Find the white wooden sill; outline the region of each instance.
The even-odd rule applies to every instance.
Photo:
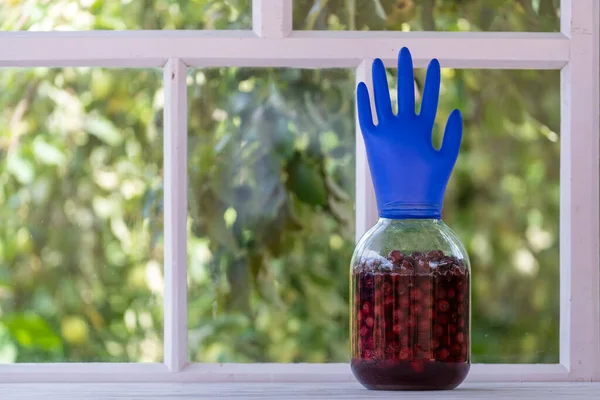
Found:
[[[0,384],[0,399],[6,400],[41,399],[47,400],[56,399],[66,400],[81,399],[144,399],[148,400],[183,399],[278,399],[363,399],[367,398],[386,399],[446,399],[450,400],[481,399],[516,399],[520,400],[541,399],[600,399],[600,383],[466,383],[451,391],[423,392],[396,392],[368,391],[354,381],[344,383],[113,383],[107,384],[97,383],[91,384],[79,383],[45,384]]]

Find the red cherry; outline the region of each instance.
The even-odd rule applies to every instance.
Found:
[[[383,295],[385,296],[389,296],[391,295],[393,291],[393,287],[391,283],[389,282],[384,282],[383,285]]]
[[[361,336],[365,336],[367,335],[369,330],[368,329],[366,326],[364,326],[360,328],[360,334]]]
[[[429,330],[431,329],[431,321],[426,319],[419,321],[418,326],[421,333],[429,334]]]
[[[410,308],[410,310],[411,314],[417,316],[421,314],[422,312],[422,307],[418,304],[413,304]]]
[[[453,344],[450,349],[450,353],[454,356],[456,356],[460,355],[462,350],[462,346],[458,344]]]
[[[389,296],[384,299],[384,305],[387,306],[394,304],[394,298],[393,296]]]
[[[389,253],[387,258],[395,264],[400,264],[403,260],[404,258],[402,254],[399,250],[394,250]]]
[[[392,329],[395,334],[399,334],[401,333],[403,329],[401,325],[399,324],[394,324],[392,328]]]
[[[436,291],[436,298],[439,299],[444,299],[446,296],[446,290],[444,288],[438,287]]]
[[[438,348],[440,344],[438,340],[436,339],[432,339],[431,342],[431,349],[435,349],[434,350]]]
[[[438,303],[438,310],[442,312],[446,312],[450,309],[450,305],[448,301],[446,300],[440,300]]]
[[[407,347],[403,347],[400,351],[399,356],[400,360],[405,361],[406,361],[412,358],[413,354],[412,349],[411,349]]]
[[[456,325],[452,324],[449,324],[448,327],[448,332],[451,336],[452,335],[456,334],[457,330],[457,329]]]
[[[444,335],[444,330],[442,325],[436,324],[434,328],[434,334],[436,337],[440,337]]]
[[[414,372],[418,373],[422,373],[424,370],[424,364],[422,360],[419,360],[415,359],[411,361],[411,367]]]
[[[420,301],[423,295],[423,293],[418,289],[411,289],[410,294],[410,296],[413,302],[417,302]]]
[[[426,280],[422,282],[420,286],[421,290],[425,293],[429,293],[429,290],[430,292],[432,286],[430,281],[428,280]]]
[[[465,295],[463,293],[459,293],[457,296],[457,299],[459,303],[463,303]]]
[[[406,296],[402,296],[401,298],[400,296],[399,306],[402,308],[408,308],[410,304],[409,298]]]
[[[402,321],[406,318],[406,314],[404,311],[400,310],[394,310],[393,312],[393,316],[394,322]]]
[[[465,323],[465,319],[463,317],[459,317],[458,320],[458,327],[462,329],[463,327],[464,329]]]
[[[369,349],[364,351],[364,354],[363,358],[366,359],[372,359],[373,357],[373,351]]]
[[[454,289],[453,288],[449,288],[447,292],[447,296],[449,299],[453,299],[454,298],[456,294]]]
[[[374,319],[371,317],[367,317],[365,321],[365,324],[369,327],[373,327],[374,323]]]
[[[409,316],[406,321],[406,325],[407,327],[412,328],[416,325],[416,321],[414,317],[413,316]]]
[[[397,353],[398,348],[396,344],[390,343],[391,344],[387,344],[386,347],[385,351],[387,355],[388,358],[394,358],[396,353]]]
[[[370,313],[371,307],[370,303],[367,301],[363,302],[362,311],[366,314]]]
[[[441,361],[445,361],[448,358],[449,354],[448,350],[444,348],[437,351],[437,360]]]
[[[421,302],[424,307],[428,307],[432,304],[433,300],[432,299],[429,295],[424,295],[421,301]]]
[[[462,332],[458,332],[460,333],[456,334],[456,342],[460,344],[462,344],[464,341],[464,334]]]
[[[423,314],[425,318],[430,319],[428,320],[432,320],[435,318],[436,314],[435,315],[435,310],[431,309],[432,308],[428,308],[426,309],[425,309]]]

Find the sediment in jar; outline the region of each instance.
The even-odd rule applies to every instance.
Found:
[[[464,379],[469,369],[469,272],[462,261],[445,255],[440,251],[435,250],[427,253],[414,252],[408,255],[394,250],[383,260],[375,258],[363,259],[355,268],[352,277],[354,301],[353,313],[352,368],[356,376],[365,386],[374,388],[423,389],[441,389],[455,387]]]

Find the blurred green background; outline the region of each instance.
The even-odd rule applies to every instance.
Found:
[[[189,221],[188,252],[189,352],[192,362],[348,362],[348,272],[354,237],[354,71],[346,70],[212,68],[188,71],[189,107]],[[162,80],[160,69],[36,68],[0,70],[0,362],[101,361],[162,361],[163,242],[162,177]],[[463,147],[446,196],[444,219],[460,235],[470,254],[473,267],[473,362],[558,362],[559,273],[558,264],[559,156],[559,72],[551,71],[444,70],[435,140],[439,140],[449,111],[460,107],[465,121]],[[530,0],[499,1],[465,0],[295,0],[294,29],[556,31],[559,27],[558,1]],[[2,30],[173,29],[248,29],[251,25],[251,1],[197,0],[4,0],[0,5],[0,26]],[[422,89],[424,70],[416,71],[416,86]]]

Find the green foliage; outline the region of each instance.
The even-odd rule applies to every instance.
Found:
[[[354,240],[354,77],[351,71],[334,70],[215,68],[189,71],[189,186],[188,283],[190,360],[212,362],[327,362],[348,360],[348,271]],[[0,362],[77,361],[159,361],[162,357],[162,90],[159,70],[53,69],[6,70],[0,74],[0,218]],[[445,70],[435,140],[440,140],[446,118],[453,108],[460,107],[465,119],[464,146],[446,196],[444,218],[466,244],[473,263],[473,353],[476,362],[558,362],[558,324],[559,88],[557,71]],[[294,26],[302,29],[557,30],[557,1],[441,1],[295,0]],[[202,0],[55,0],[51,2],[10,0],[0,4],[1,29],[180,29],[249,28],[251,19],[248,1]],[[417,71],[417,85],[422,88],[424,71]]]

